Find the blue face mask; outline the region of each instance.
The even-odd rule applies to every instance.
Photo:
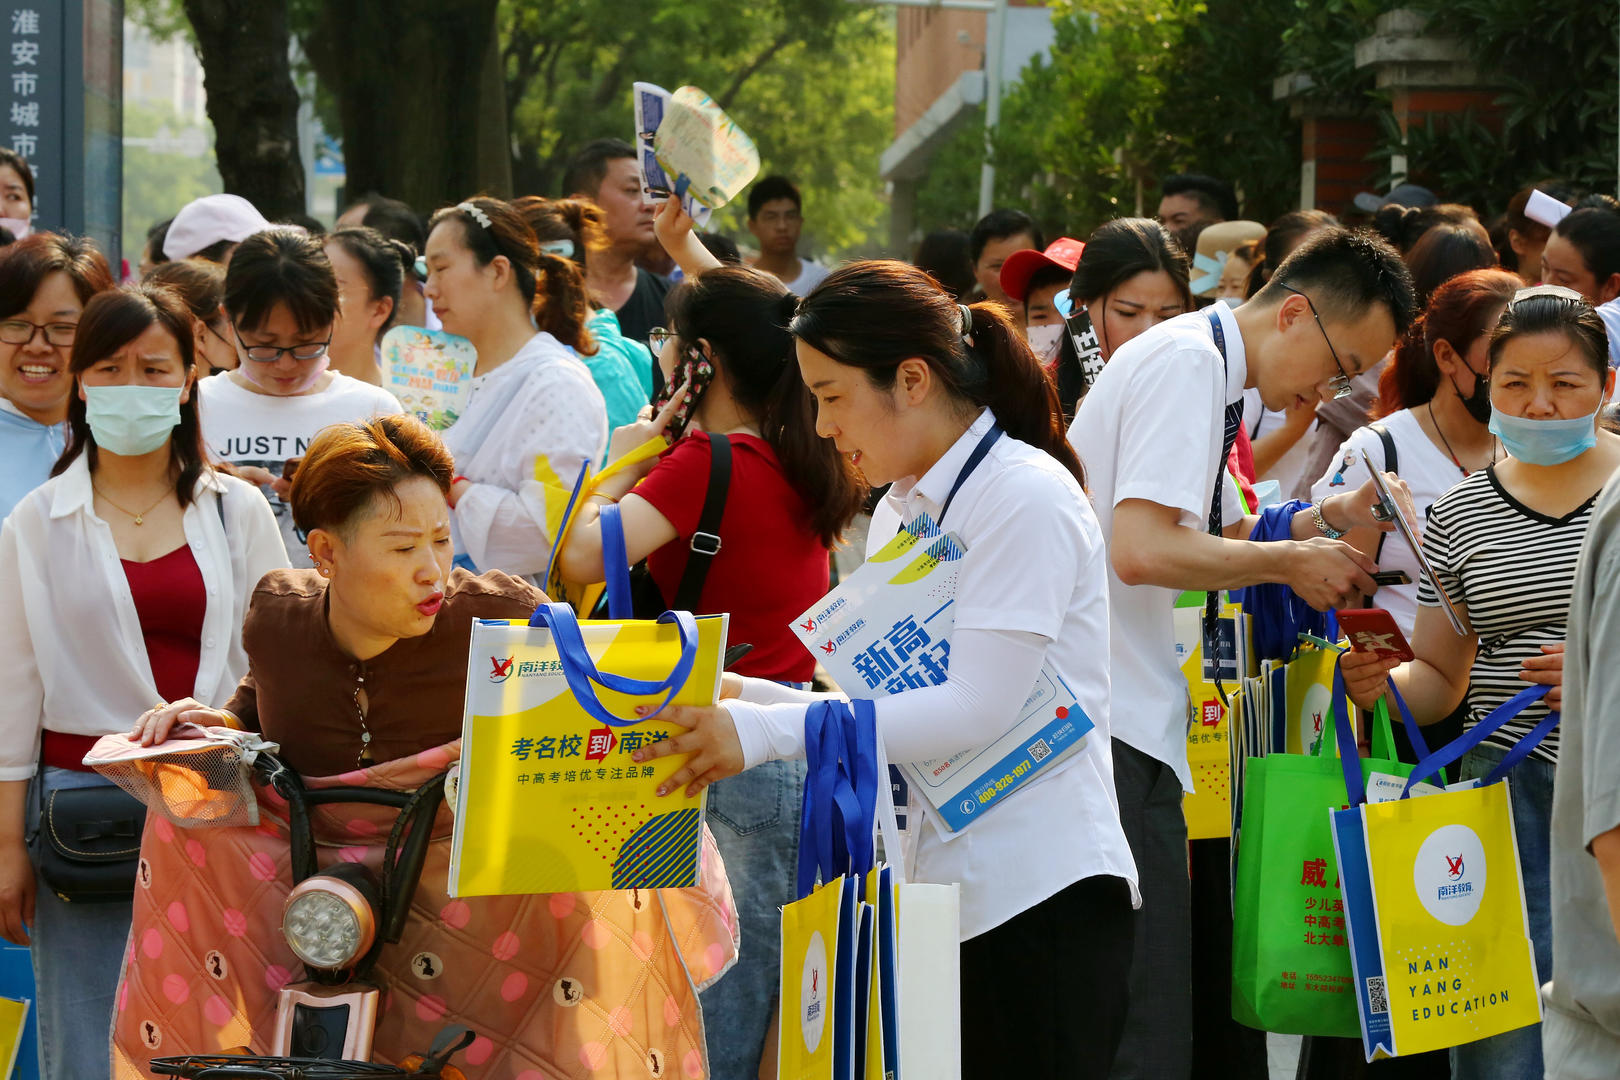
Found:
[[[1596,413],[1572,419],[1536,420],[1502,413],[1493,406],[1488,430],[1499,438],[1508,454],[1529,465],[1556,466],[1569,461],[1596,445]]]
[[[179,403],[182,387],[122,385],[122,386],[85,386],[87,424],[98,447],[119,456],[138,456],[153,452],[162,446],[180,421]]]

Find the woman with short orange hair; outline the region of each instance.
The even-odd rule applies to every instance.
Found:
[[[458,759],[471,630],[475,619],[526,620],[546,597],[537,587],[503,572],[453,569],[448,494],[453,460],[438,436],[412,417],[400,415],[328,427],[312,441],[289,491],[295,525],[307,536],[314,569],[271,572],[256,590],[242,633],[250,670],[223,711],[184,701],[144,717],[131,734],[146,745],[164,740],[176,721],[254,728],[280,744],[279,757],[316,787],[335,784],[414,790]],[[611,1059],[608,1075],[664,1075],[671,1061],[700,1069],[703,1038],[697,994],[736,958],[735,913],[717,849],[706,839],[701,887],[660,891],[660,901],[624,892],[452,899],[447,895],[449,818],[445,809],[438,819],[402,946],[384,951],[377,970],[391,991],[377,1021],[376,1054],[393,1061],[420,1047],[423,1016],[476,1027],[482,1037],[467,1053],[484,1076],[509,1076],[537,1066],[548,1076],[577,1076]],[[208,876],[190,875],[188,857],[149,829],[141,847],[153,878],[134,906],[135,939],[155,935],[177,947],[130,950],[122,979],[132,1006],[119,1014],[114,1031],[114,1065],[139,1064],[152,1055],[140,1029],[143,1010],[164,1010],[164,1053],[211,1053],[239,1041],[266,1042],[277,991],[298,967],[272,923],[242,913],[281,908],[248,902],[291,887],[285,841],[256,829],[203,828],[186,840],[207,846]],[[348,828],[317,833],[323,863],[340,858],[379,867],[388,833]],[[227,975],[205,978],[188,966],[184,941],[221,941]],[[176,1006],[164,990],[177,977],[212,989]],[[410,963],[423,952],[444,960],[430,983]],[[167,910],[171,900],[188,906],[188,931],[176,930]],[[255,858],[275,870],[256,880],[241,869]],[[185,893],[195,879],[214,902],[198,904]]]

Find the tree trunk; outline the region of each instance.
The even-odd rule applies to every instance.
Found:
[[[403,200],[422,212],[484,191],[505,198],[511,191],[505,103],[500,78],[495,16],[497,0],[322,0],[313,30],[302,42],[321,82],[339,101],[348,192],[352,197],[373,191]]]
[[[215,130],[215,154],[225,189],[251,202],[272,221],[305,212],[304,172],[298,148],[297,121],[299,98],[290,73],[287,0],[182,0],[196,37],[205,76],[206,108]]]

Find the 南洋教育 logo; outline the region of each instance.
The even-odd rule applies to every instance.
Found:
[[[1487,867],[1483,845],[1476,833],[1466,825],[1453,823],[1436,828],[1420,846],[1414,862],[1413,880],[1415,892],[1424,909],[1437,920],[1448,925],[1461,926],[1469,922],[1479,911],[1486,887]]]

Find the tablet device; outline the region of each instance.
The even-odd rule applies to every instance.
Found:
[[[1413,551],[1422,573],[1428,577],[1440,602],[1441,609],[1459,636],[1468,636],[1470,632],[1465,626],[1460,615],[1439,581],[1424,552],[1420,535],[1409,520],[1387,485],[1382,474],[1375,466],[1366,450],[1361,450],[1361,457],[1372,476],[1385,510],[1394,522],[1397,529]]]

